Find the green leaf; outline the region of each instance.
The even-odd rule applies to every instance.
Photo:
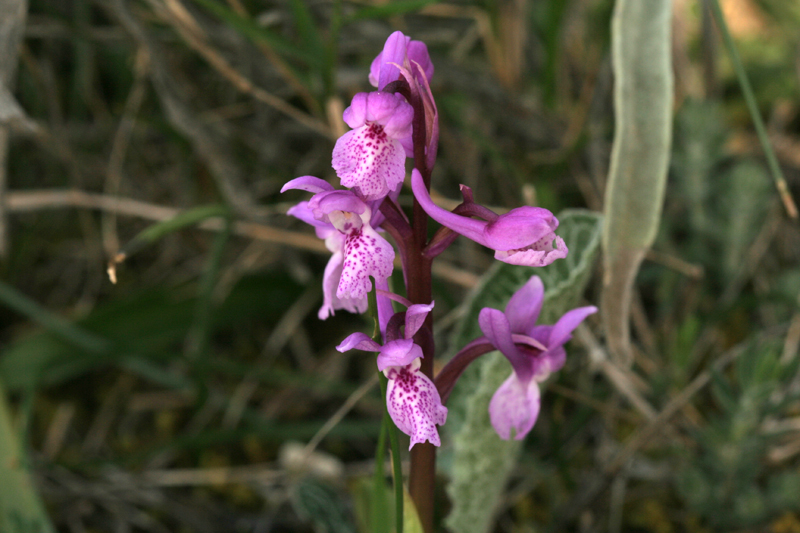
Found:
[[[405,485],[403,485],[404,514],[403,517],[403,533],[424,533],[415,505]]]
[[[669,0],[616,0],[612,22],[612,62],[614,74],[615,132],[604,202],[603,256],[604,264],[603,292],[601,307],[609,354],[616,363],[627,367],[632,361],[628,321],[631,293],[641,262],[656,236],[661,216],[669,161],[672,132],[673,83],[670,30],[673,3]]]
[[[446,522],[450,529],[462,533],[484,533],[489,530],[495,508],[503,492],[507,479],[517,460],[522,441],[503,441],[497,435],[489,422],[488,405],[492,395],[511,372],[509,363],[498,351],[472,364],[461,377],[448,402],[448,423],[442,428],[454,445],[451,458],[445,455],[442,459],[443,466],[450,464],[451,483],[448,490],[454,506]],[[510,296],[533,275],[540,275],[547,290],[539,323],[551,324],[566,311],[578,305],[591,273],[600,242],[601,215],[584,210],[568,210],[559,215],[560,225],[558,233],[571,249],[567,257],[543,268],[522,267],[498,263],[485,275],[465,303],[466,311],[449,344],[456,350],[481,334],[476,317],[484,306],[503,309]]]
[[[0,531],[7,533],[52,533],[54,530],[36,491],[29,471],[27,459],[23,453],[18,438],[18,433],[13,426],[4,388],[0,382]]]
[[[133,370],[144,367],[132,361],[131,357],[145,358],[151,361],[176,357],[182,352],[178,347],[190,328],[198,299],[191,296],[191,286],[186,292],[179,288],[143,292],[99,306],[85,318],[75,322],[70,322],[47,311],[36,308],[35,318],[29,311],[23,314],[30,315],[44,327],[45,331],[35,331],[17,340],[4,349],[0,361],[0,378],[10,391],[55,384],[102,366],[119,363]],[[286,275],[278,272],[242,278],[223,303],[212,312],[212,323],[215,329],[244,323],[257,317],[261,320],[277,320],[285,310],[284,302],[295,300],[302,289]],[[84,338],[98,341],[88,344],[81,342]],[[96,344],[103,349],[90,350]],[[27,304],[35,305],[26,299]]]

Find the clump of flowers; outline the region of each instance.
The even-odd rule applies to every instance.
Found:
[[[565,364],[564,346],[573,331],[596,307],[582,307],[568,312],[552,326],[536,325],[545,292],[541,279],[534,275],[510,300],[504,313],[490,308],[483,309],[478,320],[484,336],[469,343],[434,377],[433,370],[434,355],[431,286],[431,262],[461,235],[495,251],[495,259],[515,265],[544,266],[567,256],[568,248],[557,234],[558,220],[550,211],[540,207],[519,207],[501,215],[474,202],[471,189],[462,185],[463,202],[451,212],[436,205],[429,196],[431,172],[436,160],[439,131],[437,107],[429,86],[434,70],[426,45],[396,31],[387,40],[383,50],[370,65],[369,81],[378,90],[356,94],[342,117],[351,129],[335,143],[331,162],[342,189],[311,175],[289,181],[281,190],[301,189],[314,195],[287,212],[312,226],[332,254],[323,277],[323,304],[318,317],[323,320],[339,309],[361,314],[368,309],[368,294],[374,290],[381,340],[356,331],[338,345],[340,351],[355,349],[378,353],[376,366],[388,379],[386,390],[387,411],[398,428],[410,436],[410,447],[423,446],[412,454],[411,493],[418,506],[422,496],[415,486],[433,483],[432,459],[420,459],[441,444],[437,428],[446,422],[447,408],[443,405],[464,368],[482,354],[499,349],[510,362],[512,372],[488,404],[492,424],[501,439],[522,439],[534,425],[540,409],[539,383]],[[388,292],[388,281],[394,267],[395,249],[383,235],[390,235],[400,255],[408,299]],[[412,159],[410,187],[414,197],[413,215],[409,218],[396,201],[406,179],[406,159]],[[442,226],[429,241],[428,216]],[[394,313],[391,300],[404,304],[407,311]]]

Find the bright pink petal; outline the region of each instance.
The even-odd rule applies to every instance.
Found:
[[[513,372],[510,377],[500,386],[491,399],[489,406],[490,420],[495,430],[502,439],[507,440],[512,438],[512,428],[514,431],[513,439],[518,440],[523,439],[535,424],[540,410],[540,391],[537,382],[531,379],[527,383],[519,380]]]
[[[561,346],[570,340],[571,334],[585,318],[594,313],[597,312],[597,308],[593,306],[588,306],[584,307],[578,308],[569,311],[562,316],[553,327],[549,338],[546,343],[549,348],[552,349],[557,346]]]
[[[369,278],[371,276],[377,279],[386,279],[391,275],[395,254],[391,245],[368,225],[365,224],[360,230],[346,236],[343,270],[337,291],[338,298],[364,298],[371,288],[372,284]]]
[[[377,359],[378,370],[383,371],[390,367],[404,367],[411,364],[414,360],[423,357],[422,348],[413,343],[413,339],[400,339],[390,342],[381,348],[380,353]]]
[[[316,194],[309,201],[308,206],[312,211],[317,219],[329,222],[328,214],[337,211],[353,213],[360,215],[368,210],[368,206],[351,191],[345,190],[335,190]]]
[[[534,359],[534,372],[533,379],[540,383],[545,380],[552,374],[558,371],[564,366],[566,359],[566,353],[562,345],[558,347],[538,354]]]
[[[423,324],[428,314],[434,308],[434,301],[429,304],[414,304],[409,306],[406,312],[405,319],[405,330],[404,332],[405,338],[410,339],[420,328]]]
[[[420,41],[414,41],[409,42],[407,46],[407,54],[409,61],[418,63],[423,74],[426,80],[431,80],[434,73],[434,67],[429,54],[426,44]]]
[[[323,321],[333,314],[335,310],[340,309],[356,314],[364,313],[368,307],[368,301],[366,297],[360,298],[347,298],[341,299],[336,294],[341,277],[343,256],[342,251],[334,252],[325,269],[323,277],[323,304],[318,313],[318,318]],[[334,230],[334,234],[344,241],[340,234]]]
[[[526,206],[513,209],[507,213],[501,215],[495,220],[487,225],[484,231],[488,247],[497,250],[511,250],[533,245],[540,240],[549,239],[548,243],[554,239],[554,232],[558,225],[558,221],[549,210],[543,208]]]
[[[516,374],[522,379],[526,381],[530,379],[532,375],[531,359],[517,348],[512,339],[512,334],[509,323],[505,315],[498,310],[490,308],[483,308],[479,314],[479,325],[483,333],[489,340],[509,361],[512,365]]]
[[[402,65],[405,59],[408,44],[410,41],[410,37],[405,36],[401,31],[396,31],[389,36],[382,51],[378,79],[378,85],[379,90],[399,78],[399,68],[395,65]]]
[[[381,349],[380,345],[365,334],[361,332],[357,332],[350,335],[341,342],[336,348],[338,352],[345,352],[354,349],[373,352],[377,352]]]
[[[436,425],[442,425],[446,422],[447,408],[442,405],[440,396],[433,382],[426,376],[411,367],[391,368],[388,373],[389,380],[387,390],[387,409],[392,419],[400,430],[411,437],[409,450],[416,443],[423,443],[428,441],[437,446],[441,445],[440,439]]]
[[[536,323],[541,310],[544,297],[544,287],[540,278],[534,275],[511,297],[505,309],[505,313],[510,325],[511,331],[515,333],[527,333],[530,327]]]
[[[308,206],[309,202],[303,201],[287,210],[287,215],[293,216],[316,228],[324,228],[333,229],[330,224],[316,219],[313,212]]]
[[[335,188],[327,182],[319,178],[312,176],[302,176],[289,181],[282,187],[280,192],[282,193],[288,190],[298,189],[314,193],[329,191],[333,190]]]
[[[333,151],[332,164],[344,187],[352,188],[363,200],[375,200],[386,196],[403,182],[405,175],[405,150],[399,141],[391,138],[385,133],[380,125],[370,124],[350,131],[338,139]]]

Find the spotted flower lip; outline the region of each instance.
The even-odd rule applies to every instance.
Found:
[[[483,308],[479,315],[479,325],[489,342],[507,358],[512,366],[513,372],[494,394],[489,406],[490,418],[493,426],[500,437],[507,440],[511,438],[513,429],[515,440],[523,439],[535,424],[540,408],[540,392],[538,384],[563,366],[566,359],[564,344],[570,340],[572,332],[586,317],[596,312],[597,308],[593,306],[580,307],[567,312],[553,325],[536,325],[544,298],[544,287],[539,276],[534,276],[512,296],[507,305],[504,313],[492,308]]]
[[[411,62],[417,63],[420,67],[420,72],[427,80],[431,79],[434,73],[434,67],[432,63],[425,43],[411,39],[400,31],[396,31],[390,35],[386,42],[383,50],[373,61],[370,68],[369,80],[371,85],[381,90],[388,84],[398,79],[400,74],[400,66],[404,65],[406,58]]]
[[[362,312],[366,310],[366,295],[372,288],[371,276],[382,286],[392,273],[395,254],[392,245],[372,228],[372,210],[369,205],[355,195],[352,191],[336,190],[325,181],[312,176],[305,176],[290,181],[282,188],[282,192],[291,189],[299,189],[317,193],[307,202],[302,202],[289,210],[290,214],[312,225],[319,237],[325,240],[326,246],[333,254],[326,268],[323,280],[323,306],[318,313],[321,319],[327,318],[336,309]]]
[[[490,221],[482,221],[453,213],[438,206],[432,201],[419,171],[413,169],[411,179],[412,191],[422,207],[429,216],[444,226],[482,245],[495,250],[495,258],[506,263],[525,266],[545,266],[557,259],[566,257],[568,250],[562,238],[555,235],[559,220],[548,210],[538,207],[524,207],[516,208]]]
[[[437,446],[442,445],[436,426],[445,424],[448,410],[442,404],[441,398],[435,384],[419,370],[420,360],[423,356],[422,349],[414,343],[412,337],[424,323],[425,318],[433,307],[432,304],[411,304],[405,314],[405,330],[402,337],[387,342],[382,346],[360,331],[352,334],[336,347],[338,351],[343,352],[352,349],[379,352],[377,360],[378,369],[384,373],[388,379],[386,399],[388,412],[399,429],[411,437],[409,449],[415,444],[428,441]]]
[[[413,109],[399,94],[375,92],[356,94],[350,106],[345,110],[343,118],[352,129],[337,140],[333,151],[332,165],[340,179],[343,186],[350,188],[361,198],[366,201],[375,200],[385,197],[392,191],[398,188],[405,178],[405,160],[411,148]]]

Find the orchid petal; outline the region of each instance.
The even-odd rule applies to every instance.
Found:
[[[348,132],[337,140],[333,152],[332,164],[343,186],[351,188],[364,200],[374,200],[385,197],[388,193],[402,183],[405,177],[405,166],[406,152],[400,141],[390,137],[373,124],[363,126]]]
[[[488,247],[497,250],[510,250],[530,246],[540,240],[549,238],[549,242],[555,237],[554,232],[558,225],[558,221],[549,210],[543,208],[526,206],[513,209],[507,213],[501,215],[494,221],[487,225],[484,231]]]
[[[334,190],[327,192],[319,193],[312,197],[308,205],[318,219],[322,218],[330,213],[334,211],[339,211],[355,213],[360,215],[368,210],[367,205],[351,191],[345,190]]]
[[[280,192],[282,193],[288,190],[292,190],[297,189],[315,193],[331,191],[335,188],[324,180],[313,176],[302,176],[289,181],[281,188]]]
[[[368,336],[361,332],[357,332],[350,335],[341,342],[336,348],[338,352],[345,352],[354,349],[362,350],[363,351],[376,352],[380,351],[382,347]]]
[[[541,310],[544,297],[544,287],[540,276],[532,276],[518,291],[514,293],[508,302],[505,309],[505,315],[510,325],[511,331],[521,333],[527,331],[528,327],[536,323]]]
[[[287,214],[317,228],[326,228],[333,229],[330,224],[316,219],[313,212],[308,206],[309,202],[303,201],[287,210]]]
[[[496,348],[501,351],[511,364],[516,374],[521,380],[526,381],[530,380],[532,373],[531,363],[528,357],[517,348],[512,339],[512,332],[508,320],[504,314],[498,310],[489,308],[483,308],[479,314],[479,325],[483,333]]]
[[[407,56],[410,62],[419,64],[421,72],[425,79],[428,80],[432,79],[434,72],[434,66],[431,60],[426,44],[421,41],[411,40],[407,46]]]
[[[342,271],[343,254],[340,249],[339,251],[334,252],[326,266],[323,277],[323,304],[318,313],[318,318],[323,321],[333,314],[335,310],[340,309],[356,314],[364,313],[368,307],[368,301],[366,297],[360,298],[348,298],[340,299],[336,294]],[[339,232],[333,232],[338,236],[340,236]]]
[[[381,349],[377,361],[378,370],[383,371],[391,367],[404,367],[409,365],[416,359],[423,357],[423,353],[421,347],[415,344],[412,339],[400,339],[386,343]]]
[[[552,349],[557,346],[561,346],[570,340],[571,334],[585,318],[598,311],[595,306],[586,306],[568,311],[555,324],[546,343],[549,348]]]
[[[380,90],[388,84],[398,79],[399,75],[399,69],[392,64],[403,64],[405,58],[410,37],[405,36],[402,32],[396,31],[390,35],[385,44],[381,56],[378,79],[378,89]]]
[[[533,380],[527,382],[519,380],[516,374],[512,373],[510,377],[500,386],[491,399],[489,406],[490,420],[495,430],[502,439],[507,440],[511,439],[511,430],[514,429],[514,440],[521,440],[528,434],[536,422],[540,408],[540,392],[537,382]]]
[[[442,405],[440,396],[433,382],[421,372],[404,367],[390,369],[388,373],[389,380],[387,388],[387,409],[392,419],[400,430],[411,437],[409,449],[415,444],[428,441],[437,446],[441,445],[440,439],[436,425],[443,425],[446,421],[448,409]]]
[[[540,354],[535,358],[534,365],[534,372],[533,379],[538,382],[542,382],[548,378],[551,374],[556,372],[562,368],[566,361],[566,352],[562,346],[558,346]]]
[[[405,330],[404,332],[405,338],[410,339],[422,326],[428,314],[434,308],[434,301],[429,304],[413,304],[408,307],[405,317]]]
[[[364,225],[360,230],[346,236],[345,245],[343,271],[336,294],[340,298],[362,298],[368,293],[372,286],[370,275],[376,279],[386,279],[391,275],[395,253],[391,245],[368,225]]]
[[[549,242],[545,239],[531,246],[543,246],[539,249],[527,248],[503,251],[496,251],[494,255],[495,259],[513,265],[537,267],[546,266],[550,264],[557,259],[565,258],[568,253],[568,248],[561,237],[555,236],[555,238]],[[557,246],[552,246],[554,242]]]

